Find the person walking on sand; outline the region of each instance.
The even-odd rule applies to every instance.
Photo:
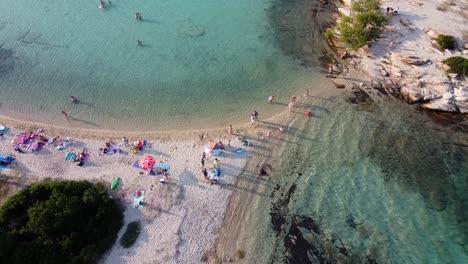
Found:
[[[71,119],[70,118],[69,114],[66,112],[62,110],[62,114],[64,115],[67,120]]]
[[[294,103],[291,101],[288,105],[288,111],[291,112],[294,106]]]
[[[131,146],[129,144],[129,142],[128,138],[125,137],[125,136],[122,138],[122,141],[125,147]]]
[[[306,89],[305,92],[304,96],[307,97],[309,96],[309,89]]]
[[[229,130],[227,131],[231,134],[233,134],[233,129],[232,125],[229,125]]]
[[[274,100],[275,98],[272,94],[271,97],[270,95],[268,99],[269,103],[272,103]]]
[[[333,65],[330,64],[328,70],[328,75],[331,76],[333,72]]]

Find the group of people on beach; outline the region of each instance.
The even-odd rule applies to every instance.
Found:
[[[217,158],[214,159],[213,164],[213,168],[211,168],[208,172],[208,170],[205,166],[206,160],[207,160],[205,152],[203,152],[201,160],[201,166],[203,177],[210,182],[210,185],[217,184],[218,182],[219,177],[221,174],[220,164],[220,160]],[[209,174],[210,171],[210,176]]]

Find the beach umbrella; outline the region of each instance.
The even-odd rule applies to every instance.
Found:
[[[155,164],[155,160],[153,156],[148,155],[146,156],[145,156],[141,159],[139,164],[140,168],[145,169],[143,170],[148,170],[152,169]]]
[[[214,156],[220,155],[222,150],[219,144],[214,142],[212,142],[205,146],[205,153],[210,154]]]

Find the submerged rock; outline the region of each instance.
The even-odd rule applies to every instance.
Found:
[[[346,98],[346,101],[350,103],[355,104],[365,103],[372,100],[368,94],[362,89],[358,87],[354,86],[352,90],[352,95],[351,95]]]
[[[433,209],[439,211],[445,210],[447,207],[447,201],[446,194],[442,191],[433,191],[429,194],[428,201],[428,206]]]

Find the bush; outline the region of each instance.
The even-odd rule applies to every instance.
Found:
[[[454,56],[456,57],[451,57],[445,60],[444,63],[450,67],[450,68],[449,72],[458,74],[468,76],[468,59],[458,56]]]
[[[445,50],[446,49],[452,50],[456,48],[456,42],[453,36],[440,34],[437,38],[436,40],[438,44],[441,48]]]
[[[115,242],[117,234],[123,223],[123,211],[118,203],[109,198],[105,187],[101,184],[94,185],[86,181],[46,181],[30,185],[8,199],[0,209],[0,258],[3,263],[96,263],[99,259]]]
[[[332,28],[327,28],[325,32],[325,37],[328,39],[330,39],[334,37],[334,33]]]
[[[133,221],[128,224],[125,232],[121,238],[120,241],[120,245],[121,243],[122,247],[127,248],[131,247],[136,241],[141,231],[141,225],[139,221]]]
[[[338,26],[341,35],[340,39],[353,49],[358,49],[362,47],[379,36],[386,21],[386,17],[380,12],[380,0],[358,0],[353,2],[351,8],[353,16],[343,16]]]

